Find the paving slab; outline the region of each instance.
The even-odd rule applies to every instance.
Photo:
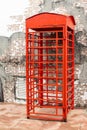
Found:
[[[51,121],[35,120],[31,119],[27,119],[26,116],[26,105],[21,104],[9,103],[0,103],[0,130],[87,130],[87,109],[75,109],[69,112],[67,122]]]

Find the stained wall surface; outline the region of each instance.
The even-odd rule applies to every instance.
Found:
[[[4,95],[4,99],[5,101],[14,102],[16,101],[16,84],[19,78],[25,78],[25,20],[22,20],[38,13],[45,12],[50,12],[67,15],[73,15],[75,19],[76,23],[75,32],[75,106],[82,106],[86,107],[87,105],[87,0],[77,0],[79,1],[73,0],[40,0],[32,1],[34,0],[29,0],[29,4],[25,11],[25,13],[20,16],[14,16],[10,17],[14,20],[15,20],[15,24],[13,25],[9,25],[9,30],[14,31],[15,31],[17,32],[8,37],[0,37],[0,71],[2,71],[2,75],[1,73],[0,76],[3,82]],[[19,31],[20,31],[20,28],[22,28],[22,32],[18,32],[17,31]],[[17,20],[20,22],[16,22]],[[20,103],[20,98],[19,101]]]

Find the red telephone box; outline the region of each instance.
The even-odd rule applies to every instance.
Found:
[[[67,119],[67,115],[70,110],[74,108],[74,31],[75,21],[73,17],[74,16],[66,16],[58,14],[50,13],[42,13],[33,16],[27,19],[26,20],[26,86],[27,114],[27,118],[31,118],[49,120],[53,120],[66,121]]]

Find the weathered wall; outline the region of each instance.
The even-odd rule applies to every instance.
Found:
[[[12,34],[11,37],[7,38],[9,40],[2,40],[3,38],[2,36],[0,40],[1,41],[0,44],[2,45],[1,48],[3,51],[3,52],[0,57],[0,77],[3,83],[3,89],[4,97],[4,101],[13,102],[15,102],[16,98],[15,96],[16,96],[15,92],[16,90],[15,86],[17,79],[17,77],[25,78],[25,34],[22,32],[19,32]],[[4,47],[6,48],[2,48],[3,44],[6,45],[6,44],[8,45]],[[3,41],[5,42],[2,42]]]
[[[41,12],[50,12],[59,13],[67,15],[73,15],[75,19],[76,23],[75,32],[75,105],[80,106],[86,106],[87,102],[87,0],[77,0],[79,1],[73,0],[40,0],[32,1],[34,0],[29,0],[29,6],[25,11],[25,15],[24,13],[21,17],[17,16],[14,16],[10,18],[15,19],[16,19],[19,21],[20,25],[15,22],[15,24],[10,26],[9,24],[9,29],[17,31],[20,27],[22,27],[22,31],[26,32],[25,31],[24,17],[25,18]],[[10,47],[7,47],[7,50],[0,58],[4,65],[4,67],[3,67],[6,74],[11,77],[11,76],[15,75],[16,76],[25,76],[25,68],[24,70],[25,62],[25,34],[23,33],[15,33],[9,38],[7,38],[3,41]],[[12,91],[10,89],[10,93],[13,91],[15,83],[15,82],[13,84],[14,79],[13,77],[10,81],[8,77],[8,80],[6,80],[7,88],[9,86],[7,82],[12,83],[11,87],[12,86],[13,86]],[[2,43],[2,37],[0,37],[0,46]],[[0,47],[0,49],[1,49],[7,46],[5,46],[1,45],[4,47]],[[1,51],[1,55],[2,53],[2,49]],[[12,96],[13,97],[12,102],[14,98],[14,97]],[[6,101],[9,101],[6,99],[5,97]],[[8,94],[10,95],[12,94]]]

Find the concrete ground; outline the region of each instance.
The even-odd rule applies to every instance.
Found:
[[[68,119],[67,123],[63,122],[53,121],[46,121],[38,120],[26,119],[26,109],[25,105],[17,104],[0,103],[0,130],[87,130],[87,109],[76,109],[71,111],[68,115]]]

